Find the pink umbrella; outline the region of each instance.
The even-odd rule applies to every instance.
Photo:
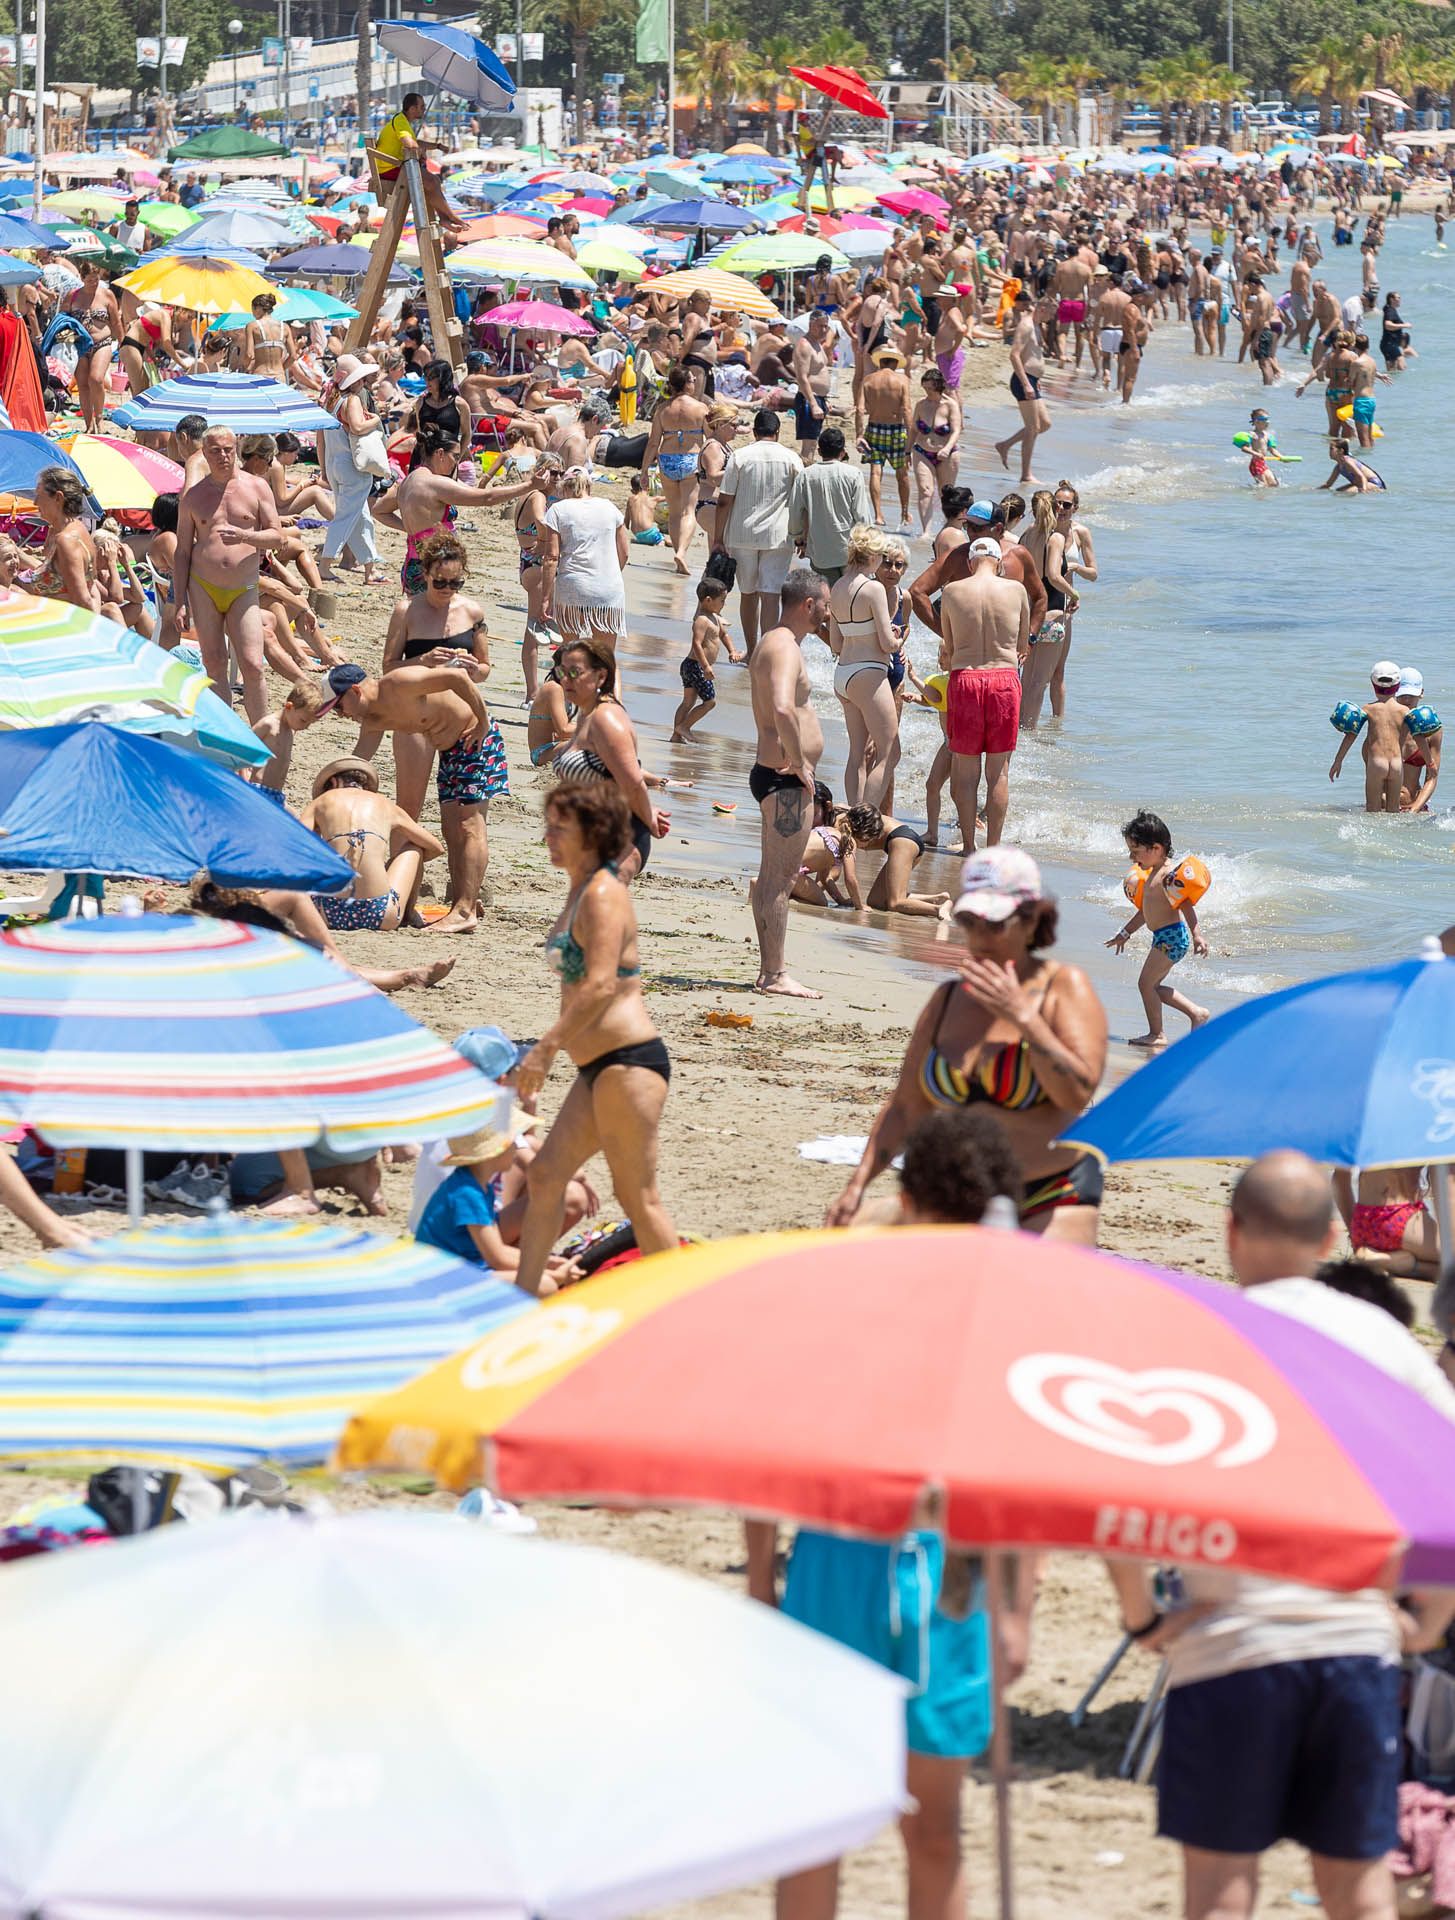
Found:
[[[947,222],[950,211],[949,203],[939,196],[918,187],[903,188],[878,195],[878,203],[898,213],[909,215],[930,214],[938,220]]]
[[[604,215],[612,211],[613,199],[601,195],[579,194],[561,203],[563,210]]]
[[[184,482],[184,470],[180,465],[161,453],[137,443],[103,435],[95,435],[86,437],[96,444],[107,447],[128,461],[158,493],[179,492]]]
[[[538,331],[558,334],[593,335],[597,330],[578,315],[550,302],[534,300],[516,300],[491,309],[481,317],[486,322],[512,331]]]

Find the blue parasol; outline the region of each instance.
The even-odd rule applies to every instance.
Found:
[[[490,111],[504,114],[512,107],[516,91],[515,80],[489,45],[455,25],[424,19],[400,19],[378,26],[378,45],[404,63],[418,67],[425,78],[436,87]]]

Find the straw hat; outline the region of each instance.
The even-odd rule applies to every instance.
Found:
[[[350,353],[346,353],[339,356],[335,364],[334,383],[339,391],[345,391],[366,379],[378,376],[380,369],[377,364]]]
[[[366,775],[369,790],[375,792],[379,790],[378,775],[370,762],[356,756],[346,755],[329,762],[316,774],[312,788],[312,796],[317,799],[337,775],[345,771],[352,771]]]
[[[471,1166],[499,1156],[514,1145],[516,1135],[540,1127],[541,1121],[518,1106],[514,1105],[505,1130],[486,1129],[467,1135],[450,1138],[446,1143],[449,1149],[441,1164],[450,1167]]]

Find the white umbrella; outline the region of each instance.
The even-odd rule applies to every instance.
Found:
[[[645,1562],[559,1543],[503,1537],[451,1516],[373,1514],[303,1521],[263,1515],[174,1527],[108,1548],[75,1550],[8,1569],[0,1586],[0,1640],[13,1651],[0,1676],[0,1918],[131,1920],[143,1913],[230,1920],[270,1913],[321,1920],[366,1914],[458,1920],[606,1920],[806,1867],[865,1843],[904,1808],[904,1683],[759,1604]]]

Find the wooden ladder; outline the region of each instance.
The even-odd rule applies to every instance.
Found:
[[[368,157],[376,192],[386,208],[385,222],[373,245],[359,295],[359,311],[346,336],[346,351],[357,354],[366,351],[396,256],[407,214],[412,214],[435,356],[452,364],[457,378],[464,376],[465,351],[462,327],[454,309],[450,280],[444,264],[441,237],[425,202],[419,159],[403,158],[402,179],[384,191],[377,166],[383,157],[368,149]]]

